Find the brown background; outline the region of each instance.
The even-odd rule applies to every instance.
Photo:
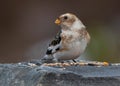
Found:
[[[120,27],[120,0],[45,0],[0,0],[0,62],[5,62],[3,63],[10,62],[27,61],[31,59],[37,59],[41,57],[44,53],[47,45],[47,40],[53,37],[60,28],[54,24],[54,20],[61,14],[68,12],[70,12],[76,14],[83,22],[87,27],[93,39],[92,43],[88,46],[90,46],[87,51],[89,57],[97,58],[98,60],[102,61],[100,57],[104,57],[106,58],[102,60],[107,60],[111,62],[120,62],[119,56],[120,56],[119,52],[120,48],[120,33],[119,35]],[[101,42],[102,40],[105,36],[105,44]],[[108,49],[104,52],[104,48]],[[102,36],[103,38],[99,38]],[[99,43],[99,45],[96,44]],[[117,58],[112,58],[115,57]]]

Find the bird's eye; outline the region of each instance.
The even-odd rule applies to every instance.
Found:
[[[67,16],[66,17],[65,15],[64,18],[65,20],[69,18]]]

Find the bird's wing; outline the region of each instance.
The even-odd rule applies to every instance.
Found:
[[[60,33],[61,35],[61,31],[59,31],[55,37],[49,45],[48,49],[47,47],[47,52],[46,53],[47,55],[51,55],[59,50],[60,50],[60,46],[61,38]]]

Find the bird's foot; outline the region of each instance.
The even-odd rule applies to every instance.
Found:
[[[77,62],[75,59],[71,60],[75,63]]]

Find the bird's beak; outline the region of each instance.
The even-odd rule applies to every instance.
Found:
[[[55,24],[60,25],[61,22],[60,19],[56,19],[55,22]]]

